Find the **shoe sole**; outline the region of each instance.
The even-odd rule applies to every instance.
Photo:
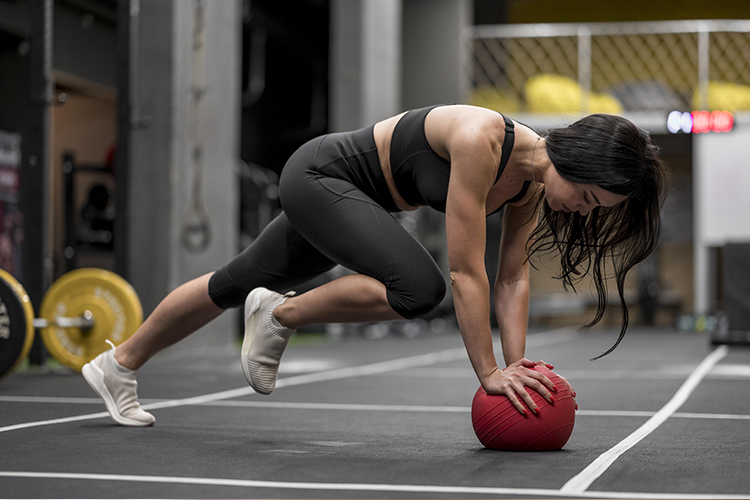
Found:
[[[144,423],[136,420],[128,419],[119,414],[113,398],[103,381],[104,377],[103,371],[91,362],[86,364],[82,368],[82,373],[85,379],[90,386],[102,399],[108,412],[113,420],[119,424],[124,426],[141,427],[153,425],[154,421],[148,423]]]
[[[258,318],[256,314],[260,307],[261,296],[268,290],[261,287],[252,291],[246,300],[244,312],[245,322],[245,333],[241,350],[241,363],[244,375],[250,386],[258,393],[268,395],[271,391],[266,392],[258,390],[253,384],[249,370],[249,354],[255,334],[257,330],[258,322]]]

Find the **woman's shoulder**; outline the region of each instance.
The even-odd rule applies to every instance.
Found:
[[[503,142],[506,126],[505,118],[499,112],[471,105],[455,104],[436,107],[430,111],[425,120],[425,129],[429,136],[432,130],[446,138],[446,142],[474,143],[478,141],[483,142],[488,140],[493,142],[498,141]]]
[[[505,122],[505,117],[501,113],[487,108],[466,104],[445,104],[431,107],[430,114],[449,116],[453,119],[457,119],[461,121],[495,122],[496,121]]]

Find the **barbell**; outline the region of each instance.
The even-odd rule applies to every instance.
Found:
[[[21,284],[9,273],[0,268],[0,378],[12,372],[29,353],[37,328],[49,353],[63,364],[77,371],[86,363],[108,348],[105,340],[111,340],[115,345],[119,345],[132,335],[142,323],[143,315],[141,303],[135,291],[129,283],[117,274],[103,269],[83,268],[66,273],[52,284],[43,298],[39,311],[40,317],[36,318],[28,295]]]

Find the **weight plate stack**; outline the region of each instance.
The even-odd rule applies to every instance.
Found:
[[[32,346],[35,332],[33,326],[34,312],[29,298],[24,288],[12,275],[4,270],[0,269],[0,378],[12,372],[28,354]]]

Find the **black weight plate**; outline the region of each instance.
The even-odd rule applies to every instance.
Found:
[[[34,338],[33,319],[33,311],[27,295],[19,283],[7,272],[0,270],[0,378],[12,372],[21,361],[27,356]]]

